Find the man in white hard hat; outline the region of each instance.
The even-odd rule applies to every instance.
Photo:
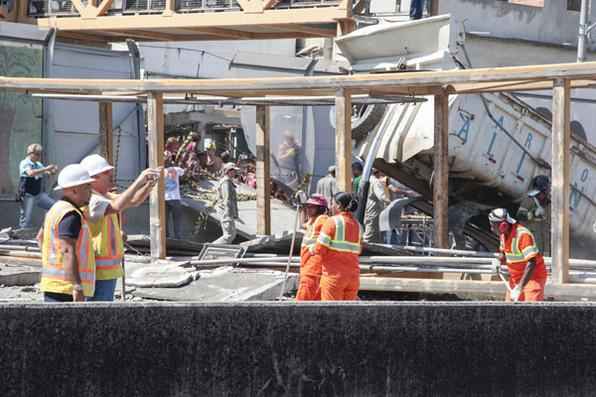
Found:
[[[111,192],[114,186],[113,181],[113,167],[101,156],[97,154],[86,156],[81,162],[81,166],[86,169],[94,179],[92,186],[93,190],[89,204],[89,222],[94,248],[96,263],[96,286],[94,296],[87,300],[96,301],[113,301],[115,288],[117,279],[123,276],[122,260],[124,255],[124,247],[121,214],[125,209],[140,205],[148,196],[160,177],[161,169],[146,169],[140,175],[122,194],[116,194]]]
[[[77,163],[65,167],[58,176],[58,186],[56,190],[62,190],[63,198],[55,203],[46,215],[43,230],[40,235],[42,246],[42,272],[40,289],[44,294],[44,302],[67,302],[72,301],[79,302],[93,296],[95,285],[95,260],[88,223],[81,208],[88,204],[91,194],[91,184],[93,180],[87,171]]]
[[[543,257],[536,244],[533,234],[525,227],[511,217],[506,209],[498,208],[491,211],[488,218],[492,229],[500,238],[500,264],[506,264],[510,275],[508,282],[509,286],[506,298],[507,301],[544,301],[544,290],[547,277],[547,273]]]
[[[218,205],[218,212],[221,218],[222,236],[213,242],[217,244],[229,244],[233,242],[237,234],[236,230],[235,221],[238,217],[238,208],[237,201],[236,186],[233,180],[236,176],[236,172],[238,169],[234,163],[229,162],[224,165],[223,170],[223,177],[217,187]]]

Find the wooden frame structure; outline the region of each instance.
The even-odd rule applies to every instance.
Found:
[[[251,98],[263,97],[269,100],[269,105],[281,102],[290,94],[296,97],[335,96],[336,115],[337,173],[340,188],[349,190],[351,149],[351,97],[356,94],[374,97],[393,95],[434,95],[436,120],[435,133],[435,161],[434,188],[435,226],[440,245],[446,244],[448,171],[448,127],[447,106],[449,94],[458,94],[505,91],[553,90],[552,161],[552,208],[553,230],[552,236],[553,282],[563,285],[568,280],[569,262],[570,127],[569,118],[571,89],[596,87],[596,62],[585,63],[425,72],[413,72],[340,76],[295,77],[248,79],[194,80],[99,80],[22,78],[0,77],[0,88],[32,93],[67,95],[72,97],[81,96],[81,100],[89,100],[84,95],[94,95],[100,102],[104,97],[132,96],[147,102],[149,121],[150,167],[163,165],[163,94],[212,96],[216,104],[222,96],[250,103]],[[257,166],[258,174],[259,232],[266,233],[270,228],[270,196],[268,192],[269,127],[268,106],[266,101],[257,108],[258,141]],[[162,182],[151,196],[151,249],[153,258],[165,256],[164,220]]]
[[[30,0],[18,0],[12,10],[4,15],[5,19],[15,22],[36,23],[40,28],[57,30],[57,39],[98,44],[129,39],[144,41],[178,41],[301,38],[314,37],[335,37],[338,32],[346,32],[352,24],[352,0],[150,0],[143,2],[132,2],[124,0],[118,3],[113,0],[73,0],[69,2],[54,3],[48,0],[36,1],[31,14],[29,6]]]

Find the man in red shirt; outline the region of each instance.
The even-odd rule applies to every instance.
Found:
[[[509,284],[511,291],[507,293],[506,301],[544,301],[544,291],[547,275],[543,257],[536,245],[535,239],[531,232],[509,215],[506,209],[499,208],[492,211],[489,215],[489,220],[492,230],[499,235],[500,241],[501,264],[506,263],[510,275]]]

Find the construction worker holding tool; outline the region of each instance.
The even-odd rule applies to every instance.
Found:
[[[87,171],[77,163],[65,167],[58,176],[58,186],[55,190],[62,190],[63,198],[55,203],[46,215],[43,229],[40,234],[42,249],[42,272],[40,289],[44,294],[44,302],[80,302],[94,295],[95,289],[95,258],[88,223],[82,209],[89,201],[91,194],[91,184],[93,180]]]
[[[94,179],[92,186],[93,192],[89,204],[89,224],[94,246],[96,265],[96,283],[95,294],[88,301],[113,301],[117,278],[125,276],[122,264],[124,256],[124,247],[121,212],[128,208],[135,207],[145,201],[160,177],[161,169],[146,169],[139,176],[122,194],[116,194],[111,192],[114,186],[113,179],[113,172],[114,168],[109,162],[97,153],[86,157],[81,161],[81,165]]]
[[[543,257],[537,248],[533,234],[509,215],[508,210],[501,208],[496,208],[489,215],[489,220],[492,230],[500,237],[500,264],[506,264],[510,275],[508,282],[508,290],[505,301],[544,301],[544,291],[547,275]],[[501,269],[497,268],[497,273]]]
[[[335,215],[329,218],[323,226],[315,246],[315,253],[322,264],[322,274],[320,284],[322,301],[349,300],[357,300],[360,281],[359,256],[361,252],[362,232],[361,226],[351,213],[358,208],[358,201],[355,195],[343,192],[335,194],[332,210]]]
[[[296,301],[321,300],[320,283],[322,268],[321,257],[314,254],[315,246],[321,230],[328,218],[327,213],[327,201],[324,196],[315,194],[305,202],[305,211],[308,218],[306,224],[306,232],[302,240],[300,258],[300,278],[298,291],[296,297]]]

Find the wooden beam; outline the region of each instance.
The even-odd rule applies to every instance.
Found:
[[[569,278],[569,259],[570,185],[570,143],[571,139],[570,126],[570,88],[568,80],[556,79],[553,86],[553,94],[552,111],[553,115],[552,128],[552,186],[551,221],[552,232],[551,237],[552,263],[552,282],[558,284],[566,283]]]
[[[99,114],[100,146],[100,150],[102,155],[110,164],[114,165],[113,156],[113,127],[112,106],[112,102],[99,102]]]
[[[223,28],[244,27],[252,25],[258,26],[260,31],[268,25],[299,24],[321,24],[334,23],[339,19],[349,18],[349,12],[336,7],[308,8],[280,9],[272,9],[257,13],[234,11],[218,13],[177,13],[164,18],[162,14],[104,16],[88,19],[78,17],[38,18],[37,23],[40,28],[56,28],[60,31],[67,30],[83,31],[88,30],[94,31],[111,30],[143,30],[177,28],[207,28],[216,27]]]
[[[149,156],[149,167],[154,168],[164,166],[164,126],[163,97],[161,93],[149,92],[147,99],[148,138]],[[151,191],[150,200],[150,246],[152,259],[163,259],[166,255],[166,220],[164,194],[164,178],[163,173],[156,188]]]
[[[268,106],[262,105],[256,106],[256,156],[257,202],[257,235],[271,235],[271,186],[270,163],[271,156],[270,145],[270,111]]]
[[[258,96],[269,95],[290,95],[300,92],[311,95],[335,95],[338,86],[349,90],[354,94],[364,93],[379,87],[408,87],[412,88],[464,83],[472,83],[527,80],[552,80],[556,78],[579,79],[593,79],[596,74],[596,62],[583,63],[480,69],[457,70],[430,72],[413,72],[378,74],[257,78],[200,80],[192,79],[130,80],[113,79],[109,80],[97,79],[60,79],[0,77],[0,88],[24,89],[33,92],[40,90],[70,91],[80,93],[104,91],[123,92],[145,92],[152,91],[168,93],[178,93],[197,92],[213,95],[224,93],[234,93],[240,96],[255,95],[254,91],[259,92]]]
[[[351,123],[352,113],[351,92],[338,88],[335,101],[336,125],[336,178],[338,191],[345,192],[352,192],[352,171],[351,167],[352,161],[352,128]]]
[[[439,6],[440,0],[430,0],[430,14],[431,16],[435,16],[439,15]]]
[[[336,37],[336,29],[327,29],[306,25],[299,25],[293,24],[291,25],[278,25],[270,26],[269,28],[280,31],[289,32],[302,33],[311,37]]]
[[[449,113],[448,100],[449,96],[444,93],[434,96],[434,147],[433,160],[434,170],[432,183],[433,187],[433,212],[434,232],[434,246],[440,248],[449,248],[448,237],[448,182],[449,174],[448,151],[448,123]]]

